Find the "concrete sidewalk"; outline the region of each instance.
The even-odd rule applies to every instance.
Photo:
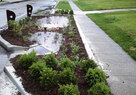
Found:
[[[90,11],[75,11],[75,14],[88,14],[101,13],[113,12],[124,11],[136,11],[136,8],[129,8],[127,9],[116,9],[106,10],[102,10]]]
[[[136,68],[136,63],[127,53],[123,51],[121,47],[116,43],[101,29],[89,18],[84,14],[75,14],[74,17],[77,24],[78,24],[78,28],[80,28],[84,35],[90,48],[92,51],[95,57],[98,62],[102,63],[101,66],[102,68],[105,72],[107,74],[110,76],[107,80],[110,86],[111,90],[111,92],[115,95],[136,95],[136,72],[135,74]],[[70,0],[69,2],[74,12],[74,13],[83,12]]]

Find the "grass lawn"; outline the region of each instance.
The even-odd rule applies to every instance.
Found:
[[[101,28],[116,42],[133,58],[136,60],[136,11],[126,11],[122,12],[114,12],[110,13],[94,14],[88,14],[89,19],[90,18]]]
[[[68,2],[69,1],[60,1],[56,7],[57,8],[67,10],[72,10]]]
[[[77,6],[81,9],[85,11],[94,10],[98,10],[111,9],[126,8],[132,8],[136,7],[136,0],[77,0],[79,1],[74,1]]]

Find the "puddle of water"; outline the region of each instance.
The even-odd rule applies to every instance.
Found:
[[[63,28],[63,27],[67,27],[69,22],[68,18],[65,16],[51,16],[49,17],[45,17],[41,19],[38,20],[38,22],[42,28],[43,27],[53,28],[56,27],[54,28],[58,27]]]
[[[55,52],[59,51],[61,44],[63,39],[62,34],[54,32],[45,32],[47,33],[42,32],[38,32],[34,34],[32,34],[32,36],[28,39],[31,41],[35,40],[36,42],[36,44],[38,44],[42,46],[43,47],[36,47],[35,50],[36,51],[41,54],[43,51],[43,53],[47,53],[47,51],[50,51]]]

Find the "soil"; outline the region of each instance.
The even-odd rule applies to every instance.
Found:
[[[38,30],[40,29],[34,24],[36,23],[33,23],[32,26],[31,26],[28,28],[22,30],[22,34],[23,35],[14,37],[12,31],[8,30],[9,29],[3,30],[1,31],[0,35],[7,41],[11,44],[14,45],[23,46],[28,47],[33,44],[35,43],[30,41],[25,41],[23,40],[23,36],[27,36],[28,38],[28,33],[31,32],[29,33],[34,33],[39,31],[43,31],[46,32],[46,30],[41,30],[43,29]],[[45,16],[33,16],[30,21],[26,22],[26,25],[28,25],[28,23],[32,22],[36,19],[39,19],[44,17],[55,16],[59,16],[57,15],[49,15]],[[58,32],[60,30],[59,28]]]
[[[15,57],[10,60],[11,62],[12,64],[13,62],[13,67],[14,67],[16,71],[15,74],[20,77],[22,77],[22,80],[21,80],[24,87],[27,92],[32,94],[33,95],[57,95],[59,86],[55,86],[47,90],[43,89],[40,85],[40,84],[39,80],[36,80],[31,77],[29,71],[25,69],[20,69],[17,61],[20,57],[20,55],[19,55]],[[77,66],[75,70],[76,76],[78,79],[78,86],[80,93],[80,95],[87,95],[87,90],[88,92],[89,87],[85,80],[85,72],[80,70],[80,66]],[[57,71],[60,71],[60,68],[57,68]],[[42,56],[38,56],[38,58],[42,58]]]
[[[32,94],[33,95],[57,95],[59,86],[55,86],[47,90],[43,89],[40,85],[40,84],[39,80],[34,80],[36,79],[31,78],[29,71],[24,69],[20,69],[17,61],[20,57],[20,55],[15,57],[10,60],[14,67],[16,71],[15,74],[17,74],[17,76],[22,77],[22,83],[24,87],[27,92]],[[68,51],[65,53],[67,56],[67,57],[74,61],[73,56],[72,50],[70,46],[70,43],[73,41],[77,46],[82,47],[74,56],[79,55],[79,60],[87,59],[88,57],[88,56],[83,43],[81,38],[77,27],[73,18],[72,16],[71,19],[73,19],[72,26],[75,26],[75,32],[76,32],[74,36],[75,37],[71,37],[68,33],[69,29],[69,25],[66,29],[66,31],[67,31],[65,35],[62,36],[66,39],[63,41],[63,45],[67,48]],[[80,92],[80,95],[87,95],[87,94],[89,87],[85,80],[85,75],[86,73],[84,71],[80,70],[80,66],[78,66],[80,65],[76,66],[75,73],[78,80],[78,88]],[[61,47],[60,50],[56,56],[56,57],[59,61],[61,58],[62,51],[63,51]],[[62,33],[62,29],[60,28],[56,30],[58,30],[59,31],[54,31],[50,30],[53,32],[57,32]],[[43,56],[38,56],[39,59],[43,58],[41,57]],[[57,68],[57,71],[60,71],[60,68]],[[84,53],[84,56],[79,54]],[[34,20],[37,17],[33,17]],[[70,37],[73,40],[69,40]],[[44,16],[40,17],[41,18]],[[44,32],[46,32],[45,30]],[[112,95],[111,93],[110,95]]]
[[[77,27],[73,17],[70,18],[73,19],[72,26],[76,27],[74,29],[76,30],[74,31],[75,33],[74,37],[72,37],[68,34],[69,30],[69,25],[66,29],[66,32],[67,30],[66,34],[64,34],[65,41],[64,39],[63,44],[67,49],[67,52],[66,53],[67,57],[74,61],[73,57],[72,48],[71,50],[70,43],[73,42],[77,45],[76,46],[82,47],[81,48],[83,49],[79,49],[79,50],[74,56],[79,55],[79,60],[87,59],[88,57],[88,56],[83,43],[81,38]],[[61,47],[59,53],[58,51],[57,59],[60,60],[61,59],[61,55],[63,51]],[[80,53],[84,53],[84,56],[80,55]],[[71,39],[73,40],[68,40]]]
[[[57,95],[59,86],[55,86],[47,90],[43,89],[40,85],[40,84],[39,80],[34,80],[36,79],[31,78],[30,74],[28,70],[20,69],[17,61],[20,57],[20,55],[13,58],[10,60],[14,67],[16,71],[17,76],[21,76],[22,78],[22,83],[26,91],[32,94],[33,95]],[[72,41],[75,42],[76,45],[82,47],[82,49],[80,49],[77,53],[77,54],[84,53],[84,56],[80,56],[79,54],[80,61],[82,59],[87,59],[88,57],[80,36],[78,30],[74,21],[74,19],[72,25],[76,26],[75,27],[76,33],[73,38],[68,35],[69,27],[66,28],[67,33],[64,35],[65,41],[64,39],[63,45],[65,45],[67,47],[68,51],[66,53],[67,57],[71,59],[72,60],[74,60],[72,56],[73,56],[73,53],[70,51],[72,51],[70,46],[71,40],[70,42],[69,38],[72,38]],[[85,72],[80,70],[80,66],[77,66],[75,70],[76,76],[78,79],[78,87],[81,95],[87,95],[87,90],[88,92],[89,87],[85,80]],[[60,50],[56,56],[59,61],[61,58],[62,48],[60,48]],[[54,33],[55,31],[56,32],[62,33],[62,29],[60,28],[59,28],[57,32],[55,29]],[[38,56],[39,59],[43,57],[42,56]],[[57,68],[57,71],[61,70],[59,69],[61,68]],[[73,20],[73,17],[72,18]],[[52,30],[51,31],[53,32]]]

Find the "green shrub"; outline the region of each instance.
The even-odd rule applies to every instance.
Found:
[[[73,14],[73,10],[70,10],[69,14]]]
[[[51,68],[45,68],[43,71],[42,73],[41,71],[40,84],[44,89],[48,89],[53,86],[56,86],[58,82],[58,76],[57,71],[56,71]]]
[[[9,21],[8,22],[8,29],[12,31],[10,32],[12,32],[14,37],[19,36],[21,36],[22,32],[20,31],[22,30],[19,23],[16,21],[11,20]]]
[[[45,64],[45,63],[38,61],[40,62],[33,63],[29,68],[30,75],[34,78],[39,79],[39,78],[41,75],[40,71],[41,73],[45,67],[46,69]]]
[[[75,65],[73,61],[72,62],[69,58],[65,58],[61,60],[61,62],[60,66],[63,71],[65,68],[69,68],[74,71],[75,67]]]
[[[86,59],[88,60],[83,60],[80,65],[81,70],[85,71],[86,73],[90,67],[91,68],[93,69],[97,67],[97,64],[91,59]]]
[[[104,82],[100,82],[102,83],[97,83],[88,90],[88,95],[109,95],[110,91],[110,89],[107,85],[106,86]]]
[[[64,10],[64,14],[68,14],[69,10]]]
[[[58,95],[80,95],[80,93],[78,89],[78,86],[77,85],[69,84],[71,85],[68,84],[66,85],[60,85],[60,87],[58,91]]]
[[[65,69],[64,70],[60,72],[59,77],[59,84],[62,84],[60,85],[65,84],[72,84],[70,83],[74,84],[77,84],[77,80],[76,76],[73,71],[72,72],[70,68],[67,68]]]
[[[62,9],[60,12],[62,13],[60,14],[64,14],[65,12],[66,11]]]
[[[86,80],[90,87],[91,86],[92,86],[99,82],[105,82],[106,81],[106,77],[105,74],[101,69],[97,68],[94,69],[90,68],[86,74],[85,78]]]
[[[32,51],[31,53],[22,55],[19,59],[18,62],[20,67],[26,69],[28,69],[32,64],[36,62],[37,58],[36,57],[36,52]]]
[[[45,62],[47,67],[55,69],[57,68],[58,63],[57,59],[56,59],[54,54],[52,52],[51,54],[47,55],[44,56],[43,59]]]

